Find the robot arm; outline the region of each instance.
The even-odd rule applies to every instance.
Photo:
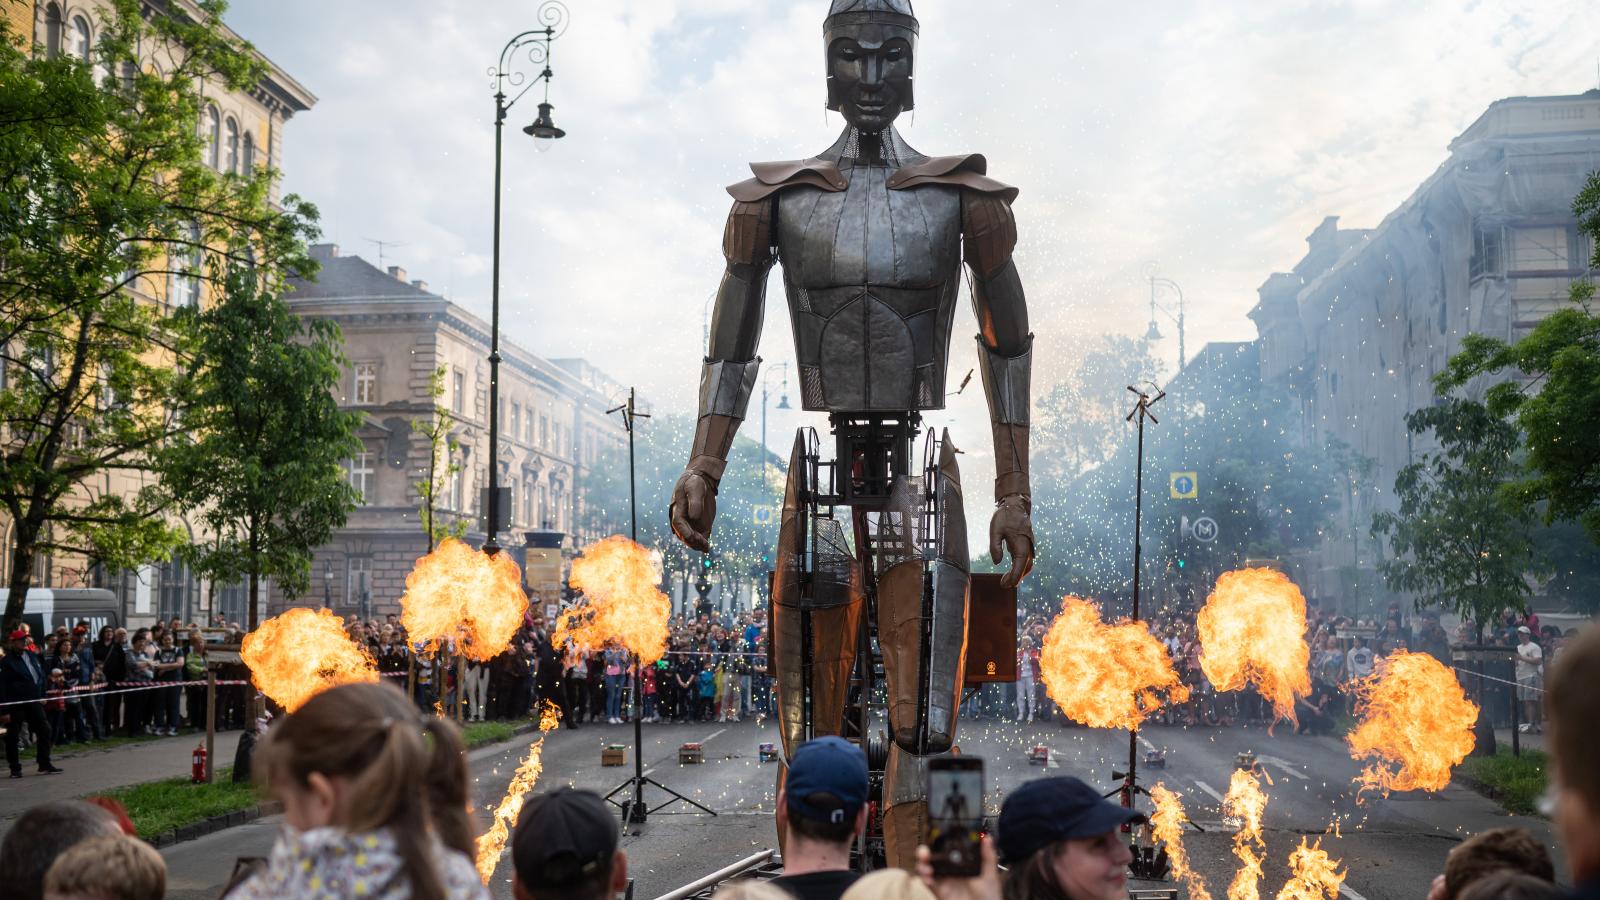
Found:
[[[1030,411],[1031,344],[1025,295],[1011,254],[1017,239],[1015,222],[1008,201],[1000,195],[968,190],[963,194],[962,217],[964,256],[972,274],[971,293],[980,330],[977,339],[982,377],[991,417],[996,467],[995,496],[998,508],[991,522],[991,559],[999,564],[1003,549],[1010,552],[1012,567],[1002,583],[1013,588],[1032,567],[1034,556],[1028,454]]]
[[[709,549],[710,533],[715,514],[715,494],[726,465],[727,455],[753,392],[760,360],[756,355],[763,320],[766,277],[773,263],[773,200],[764,199],[753,202],[736,201],[729,216],[724,236],[725,271],[717,295],[699,393],[699,414],[689,461],[674,490],[671,512],[672,531],[690,548],[703,552]]]

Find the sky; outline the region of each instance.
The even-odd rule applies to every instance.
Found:
[[[1035,333],[1035,397],[1069,364],[1073,339],[1105,332],[1143,335],[1150,319],[1150,270],[1182,286],[1190,356],[1209,341],[1254,339],[1248,314],[1267,275],[1293,267],[1315,225],[1332,214],[1346,227],[1373,227],[1447,158],[1447,144],[1498,98],[1584,92],[1600,81],[1600,4],[1589,0],[1145,0],[1140,3],[914,0],[922,31],[916,55],[916,110],[898,122],[906,141],[928,155],[983,152],[992,176],[1019,187],[1017,256]],[[512,108],[505,134],[502,312],[505,337],[544,356],[585,356],[663,409],[693,409],[706,310],[721,273],[721,232],[730,200],[722,188],[748,176],[748,161],[807,158],[831,145],[843,122],[824,110],[822,22],[827,0],[569,0],[570,20],[554,46],[549,98],[568,136],[543,153],[519,130],[535,116],[538,87]],[[225,20],[320,99],[285,127],[284,188],[319,205],[325,238],[376,263],[380,239],[386,260],[487,319],[490,291],[494,131],[491,69],[508,38],[538,24],[536,3],[470,0],[236,0]],[[985,494],[992,463],[978,379],[930,424],[950,426],[969,457],[968,494]],[[762,350],[775,407],[793,351],[780,282],[772,278]],[[975,364],[972,317],[963,304],[952,343],[952,385]],[[785,454],[797,425],[826,426],[822,417],[772,410],[768,443]],[[1158,312],[1167,372],[1176,369],[1175,324]],[[759,395],[744,433],[757,437]]]

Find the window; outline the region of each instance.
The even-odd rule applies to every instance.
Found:
[[[1561,271],[1569,268],[1570,251],[1569,230],[1566,225],[1554,226],[1522,227],[1512,229],[1510,269],[1514,271]]]
[[[374,453],[367,451],[362,451],[349,461],[349,483],[354,487],[358,494],[358,504],[367,505],[370,500],[370,493],[373,487],[374,463]]]
[[[158,577],[157,610],[158,618],[162,621],[166,621],[176,616],[185,621],[191,619],[191,607],[195,586],[193,575],[181,559],[174,559],[160,564]]]
[[[198,224],[191,224],[185,236],[188,246],[174,245],[169,252],[168,303],[175,307],[189,307],[198,305],[200,288],[199,270],[203,262],[203,249],[200,245],[201,235]]]
[[[548,448],[548,418],[541,414],[539,421],[539,446],[542,448]]]
[[[81,15],[73,17],[70,35],[71,44],[70,49],[71,55],[85,62],[89,62],[91,58],[91,33],[89,24],[87,19]]]
[[[46,8],[46,50],[47,58],[53,59],[59,56],[63,47],[63,22],[60,7],[55,3],[49,3]]]
[[[208,105],[204,111],[202,123],[202,136],[205,142],[203,150],[203,156],[205,163],[213,169],[217,169],[219,164],[219,152],[221,117],[215,105]]]
[[[371,558],[353,556],[347,558],[347,604],[360,607],[363,615],[370,615],[369,607],[371,590]]]
[[[462,414],[464,410],[465,388],[465,374],[457,369],[453,374],[452,410],[457,414]]]
[[[541,528],[548,528],[549,513],[548,496],[546,486],[540,484],[537,489],[537,509],[538,517],[534,527]]]
[[[509,502],[506,509],[497,511],[509,525],[517,520],[516,512],[518,508],[517,502],[518,494],[518,482],[514,479],[509,479],[506,489],[509,496]]]
[[[464,511],[464,498],[465,490],[463,468],[457,467],[450,472],[448,489],[449,495],[448,500],[450,509],[459,512]]]
[[[230,116],[225,122],[223,150],[223,170],[229,173],[237,174],[239,170],[239,131],[237,122]]]
[[[522,497],[522,517],[523,522],[533,527],[539,527],[534,515],[533,499],[535,492],[533,476],[524,476],[524,487]]]
[[[241,173],[247,175],[253,174],[256,163],[255,157],[256,151],[255,144],[252,133],[246,130],[243,135],[242,168]]]
[[[1501,228],[1497,226],[1480,226],[1474,230],[1474,243],[1469,265],[1469,278],[1496,277],[1503,274],[1501,262],[1503,237]]]
[[[532,407],[530,407],[523,423],[523,442],[531,447],[534,442],[534,415]]]
[[[371,405],[377,402],[376,396],[377,376],[378,365],[374,363],[356,363],[354,371],[354,404],[359,405]]]
[[[514,435],[521,431],[521,405],[514,403],[511,406],[511,413],[509,434]]]

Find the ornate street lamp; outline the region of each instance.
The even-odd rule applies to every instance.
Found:
[[[1186,362],[1185,351],[1185,310],[1183,293],[1180,286],[1173,280],[1156,275],[1153,266],[1146,275],[1150,285],[1150,320],[1145,340],[1150,341],[1160,340],[1162,336],[1159,330],[1156,315],[1158,310],[1176,323],[1178,331],[1179,373],[1183,370]],[[1177,312],[1174,316],[1167,308],[1157,303],[1156,298],[1158,287],[1168,287],[1177,294]]]
[[[791,409],[787,396],[787,377],[788,363],[781,362],[764,372],[762,379],[761,459],[762,491],[764,495],[767,489],[768,450],[767,443],[767,409],[770,391],[768,377],[779,372],[783,372],[783,387],[777,407],[780,411]]]
[[[493,222],[493,252],[490,367],[488,484],[485,553],[491,555],[498,553],[499,507],[498,439],[499,435],[498,372],[501,359],[499,348],[499,314],[502,157],[503,124],[511,107],[536,85],[542,84],[544,93],[535,120],[521,130],[535,139],[536,149],[543,149],[566,133],[554,124],[547,90],[553,74],[550,64],[552,42],[564,32],[569,16],[567,8],[558,0],[546,0],[537,10],[536,19],[543,26],[516,34],[503,48],[496,66],[488,70],[495,86],[495,156]],[[540,69],[531,79],[516,67],[523,50],[528,62]],[[522,89],[507,101],[507,86]]]

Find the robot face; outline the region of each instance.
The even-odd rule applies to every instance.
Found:
[[[839,111],[848,123],[865,133],[879,133],[888,127],[902,111],[911,107],[913,66],[912,44],[895,29],[869,25],[849,30],[853,33],[836,37],[829,44],[827,54],[829,94],[829,107]]]

